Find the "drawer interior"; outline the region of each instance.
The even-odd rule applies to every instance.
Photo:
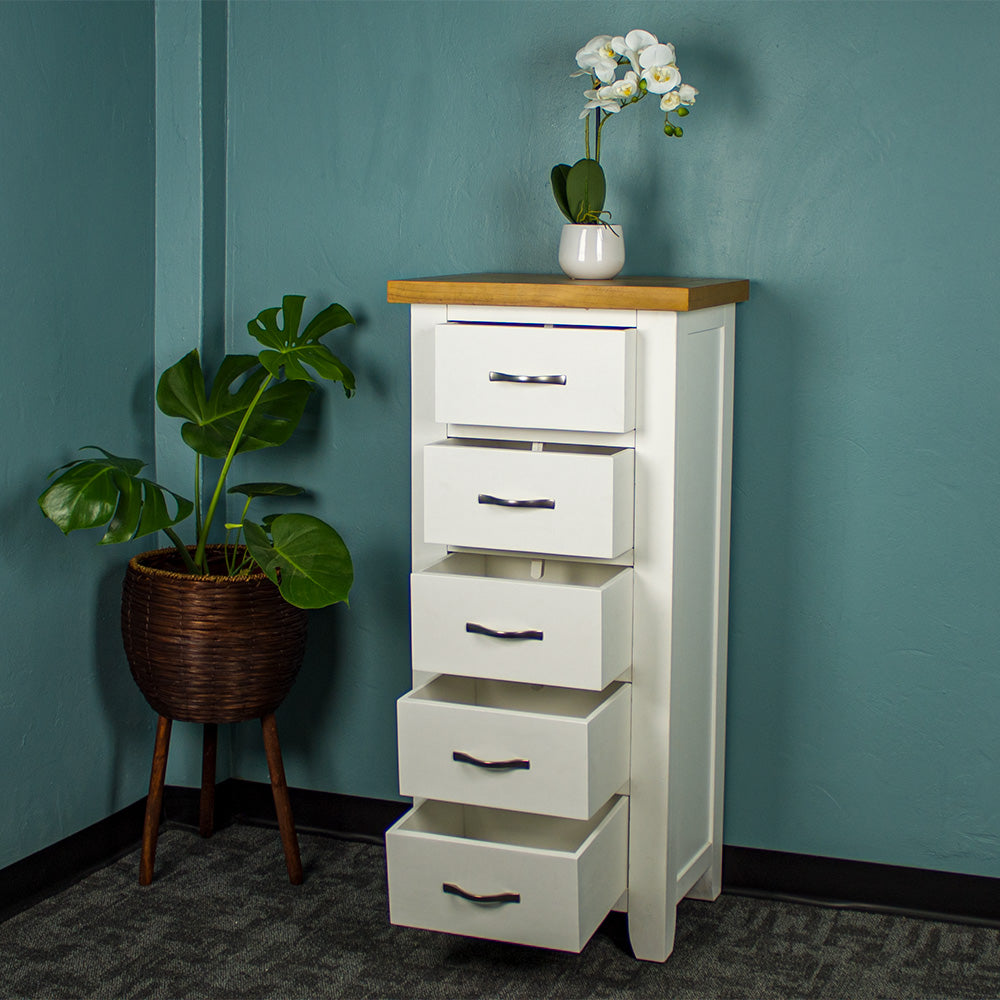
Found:
[[[470,449],[477,448],[516,452],[534,452],[541,454],[612,455],[626,449],[619,447],[599,445],[586,445],[555,443],[544,443],[541,450],[534,449],[531,441],[494,440],[483,438],[460,438],[453,437],[434,442],[427,447],[446,447],[460,449]]]
[[[549,558],[537,560],[495,555],[453,554],[430,567],[424,572],[448,575],[471,576],[535,583],[596,588],[602,587],[619,574],[628,571],[619,566],[571,562]],[[542,575],[537,581],[531,575],[533,563],[543,562]]]
[[[540,850],[575,853],[583,848],[614,807],[623,801],[614,796],[590,820],[575,820],[432,800],[425,801],[396,824],[393,831],[417,833]]]
[[[440,675],[429,683],[409,693],[406,698],[412,701],[424,700],[461,706],[481,707],[485,709],[514,711],[574,719],[586,720],[619,690],[621,683],[611,684],[601,692],[449,675]]]

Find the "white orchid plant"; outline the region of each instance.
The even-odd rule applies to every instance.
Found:
[[[671,112],[682,118],[688,115],[698,93],[696,88],[681,81],[673,44],[660,42],[656,36],[645,30],[635,29],[622,36],[600,35],[593,38],[576,53],[577,70],[570,76],[589,75],[592,86],[583,93],[587,101],[579,117],[585,121],[585,157],[572,166],[560,163],[552,169],[551,182],[557,205],[570,223],[589,224],[606,224],[604,205],[606,187],[603,169],[600,164],[602,130],[611,116],[645,99],[651,94],[660,95],[660,108],[665,114],[663,130],[665,135],[675,137],[683,136],[683,127],[670,120]],[[591,146],[591,119],[594,123],[594,140]]]

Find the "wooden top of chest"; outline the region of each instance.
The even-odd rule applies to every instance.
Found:
[[[584,281],[553,274],[523,274],[486,273],[396,280],[387,283],[387,301],[392,303],[621,309],[659,311],[687,311],[744,301],[749,298],[749,281],[744,279],[678,278],[647,276]]]

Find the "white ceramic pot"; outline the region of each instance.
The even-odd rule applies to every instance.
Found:
[[[563,226],[559,249],[559,265],[569,277],[580,279],[605,279],[614,277],[621,271],[625,260],[625,246],[621,225],[587,225],[567,223]]]

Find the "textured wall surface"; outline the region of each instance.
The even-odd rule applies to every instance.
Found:
[[[147,3],[0,3],[0,276],[4,305],[0,394],[2,513],[0,568],[5,578],[0,646],[0,868],[102,818],[143,796],[148,776],[152,716],[127,672],[119,632],[120,584],[127,555],[126,548],[98,549],[98,535],[64,537],[44,519],[35,502],[50,469],[77,456],[77,447],[97,443],[118,454],[152,457],[153,159],[153,7]]]
[[[355,551],[358,579],[351,607],[315,616],[311,658],[283,713],[292,783],[375,796],[395,794],[393,697],[407,686],[407,309],[384,304],[387,278],[481,270],[553,270],[560,222],[547,188],[550,165],[582,155],[580,80],[568,80],[575,50],[595,34],[642,26],[676,43],[681,71],[702,92],[680,142],[663,137],[658,110],[640,104],[607,125],[603,158],[609,180],[609,206],[626,230],[630,273],[749,276],[752,301],[739,309],[726,840],[735,844],[1000,875],[998,624],[997,310],[998,142],[991,115],[997,93],[991,55],[1000,27],[1000,6],[986,3],[419,3],[236,4],[230,13],[229,298],[236,344],[250,315],[292,289],[358,310],[359,329],[339,342],[359,373],[359,396],[348,402],[331,392],[317,413],[314,444],[303,448],[301,480],[316,487],[315,506],[339,525]],[[264,768],[251,733],[240,757],[241,774],[260,779]]]
[[[327,338],[359,374],[357,398],[327,391],[280,462],[261,452],[244,465],[245,478],[282,478],[311,488],[306,506],[340,527],[357,560],[352,604],[312,615],[312,647],[298,684],[279,715],[290,784],[375,797],[395,796],[394,698],[408,686],[408,311],[385,303],[386,279],[467,271],[555,271],[560,218],[547,191],[550,166],[582,156],[580,80],[569,80],[574,51],[596,33],[645,27],[676,43],[681,71],[701,92],[681,141],[663,138],[657,111],[644,105],[623,112],[604,132],[610,208],[628,236],[627,273],[749,276],[753,293],[738,315],[726,839],[727,843],[1000,876],[1000,752],[998,456],[998,135],[992,120],[1000,7],[992,3],[348,2],[232,3],[224,42],[214,21],[202,38],[203,141],[221,143],[219,68],[228,62],[226,149],[203,149],[202,311],[213,330],[223,295],[229,349],[247,351],[246,321],[289,291],[309,295],[308,310],[338,299],[358,315],[358,328]],[[124,434],[122,450],[145,454],[151,442],[152,14],[144,4],[0,4],[2,183],[4,289],[13,305],[0,409],[14,430],[1,450],[8,530],[0,537],[0,563],[19,580],[4,610],[5,675],[0,680],[0,759],[17,829],[0,832],[0,865],[139,797],[148,758],[146,708],[122,678],[117,642],[100,629],[116,615],[120,553],[94,552],[92,539],[63,539],[31,511],[40,477],[79,444]],[[234,731],[234,773],[266,781],[258,733],[249,724]],[[89,380],[106,356],[120,358],[128,399],[96,394]],[[218,209],[226,202],[225,271],[218,265]],[[179,80],[172,97],[188,102],[199,81]],[[171,157],[169,129],[159,130],[157,155]],[[101,343],[94,361],[78,343]],[[179,277],[157,273],[158,289]]]

